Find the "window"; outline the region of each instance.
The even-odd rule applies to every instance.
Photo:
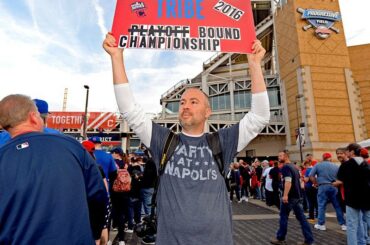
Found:
[[[171,113],[170,114],[174,113],[178,113],[179,109],[179,102],[168,102],[166,105],[167,113]]]
[[[241,109],[250,108],[251,106],[251,92],[249,91],[236,91],[234,94],[234,103],[235,109]]]
[[[210,97],[210,104],[213,111],[222,110],[230,109],[230,95],[228,94],[223,94],[221,95]]]
[[[271,108],[272,107],[277,107],[281,105],[281,101],[279,88],[277,87],[273,87],[268,89],[268,95]]]

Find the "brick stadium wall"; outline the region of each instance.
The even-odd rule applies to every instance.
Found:
[[[360,91],[362,106],[367,133],[367,138],[370,138],[370,44],[354,46],[348,48],[349,52],[352,71],[353,73],[353,77],[357,84]]]
[[[336,22],[334,26],[340,30],[339,34],[332,32],[329,38],[323,40],[317,38],[314,34],[315,28],[304,31],[302,27],[308,25],[307,21],[301,19],[301,14],[297,12],[297,8],[310,9],[320,9],[340,12],[338,0],[288,0],[288,4],[279,9],[275,20],[279,60],[280,73],[285,89],[282,93],[287,105],[291,147],[296,152],[298,147],[294,146],[296,139],[295,133],[298,123],[298,119],[306,123],[307,143],[303,150],[307,152],[313,152],[319,156],[322,151],[333,151],[336,147],[365,138],[364,132],[364,126],[360,119],[362,111],[361,104],[356,99],[356,94],[353,88],[353,80],[351,74],[351,66],[348,49],[346,43],[342,22]],[[299,115],[297,119],[296,96],[300,93],[304,95],[298,109]],[[368,109],[370,113],[370,100]]]

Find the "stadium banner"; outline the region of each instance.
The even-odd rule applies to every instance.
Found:
[[[83,127],[84,117],[84,112],[51,112],[47,119],[47,126],[51,128],[58,129],[80,129]],[[101,129],[111,129],[115,128],[116,124],[116,117],[115,113],[111,112],[88,112],[87,116],[87,120],[86,129],[94,129],[96,130]]]
[[[118,47],[123,48],[138,48],[172,50],[213,51],[221,52],[244,53],[250,53],[254,41],[256,37],[251,4],[250,0],[143,0],[139,1],[131,0],[117,0],[117,3],[112,28],[112,32],[116,39]]]

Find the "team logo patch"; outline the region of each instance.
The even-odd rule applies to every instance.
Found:
[[[18,144],[16,147],[17,150],[21,150],[29,147],[29,143],[27,142],[23,142],[25,143]]]
[[[136,13],[138,17],[145,17],[146,15],[146,9],[147,9],[144,3],[145,2],[136,2],[131,4],[131,11]]]
[[[341,16],[339,12],[335,12],[326,10],[322,10],[308,9],[298,8],[297,11],[298,12],[302,14],[301,18],[306,19],[309,24],[303,27],[303,30],[307,31],[307,30],[311,28],[315,28],[315,34],[318,38],[323,39],[327,39],[330,35],[332,32],[339,33],[339,29],[334,27],[335,22],[339,21],[341,20]]]

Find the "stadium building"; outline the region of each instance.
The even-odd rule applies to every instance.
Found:
[[[340,12],[338,0],[252,0],[252,5],[257,36],[267,51],[262,66],[270,100],[271,112],[270,124],[244,149],[239,153],[238,157],[252,159],[256,157],[275,159],[279,150],[289,149],[292,161],[301,161],[307,153],[311,153],[319,160],[323,152],[335,153],[335,148],[345,146],[351,142],[361,142],[370,145],[370,44],[347,47]],[[177,117],[180,98],[185,89],[191,87],[201,88],[209,97],[213,113],[206,126],[207,131],[212,132],[236,124],[251,108],[251,85],[249,69],[246,55],[233,53],[217,53],[203,63],[203,71],[193,78],[182,80],[163,93],[160,100],[162,108],[161,114],[154,116],[154,121],[177,132],[181,130]],[[106,149],[121,144],[128,151],[136,151],[140,146],[140,141],[118,114],[91,112],[87,117],[87,136],[100,136]],[[49,126],[82,140],[82,120],[84,113],[63,112],[57,113],[53,112],[48,121]],[[78,123],[72,123],[74,117],[78,118]]]
[[[247,158],[276,156],[279,150],[288,149],[291,153],[291,160],[298,161],[308,153],[313,153],[315,158],[319,159],[323,152],[334,152],[337,147],[345,146],[350,142],[360,142],[370,137],[370,45],[366,45],[347,47],[341,18],[338,0],[327,0],[265,1],[252,1],[257,36],[267,51],[262,65],[271,105],[271,115],[270,124],[237,156]],[[194,78],[181,81],[164,93],[161,98],[162,112],[154,121],[178,132],[182,129],[177,119],[180,97],[186,88],[193,87],[201,88],[209,97],[213,113],[205,128],[211,132],[236,124],[251,108],[251,83],[246,54],[218,53],[203,63],[203,71]]]

